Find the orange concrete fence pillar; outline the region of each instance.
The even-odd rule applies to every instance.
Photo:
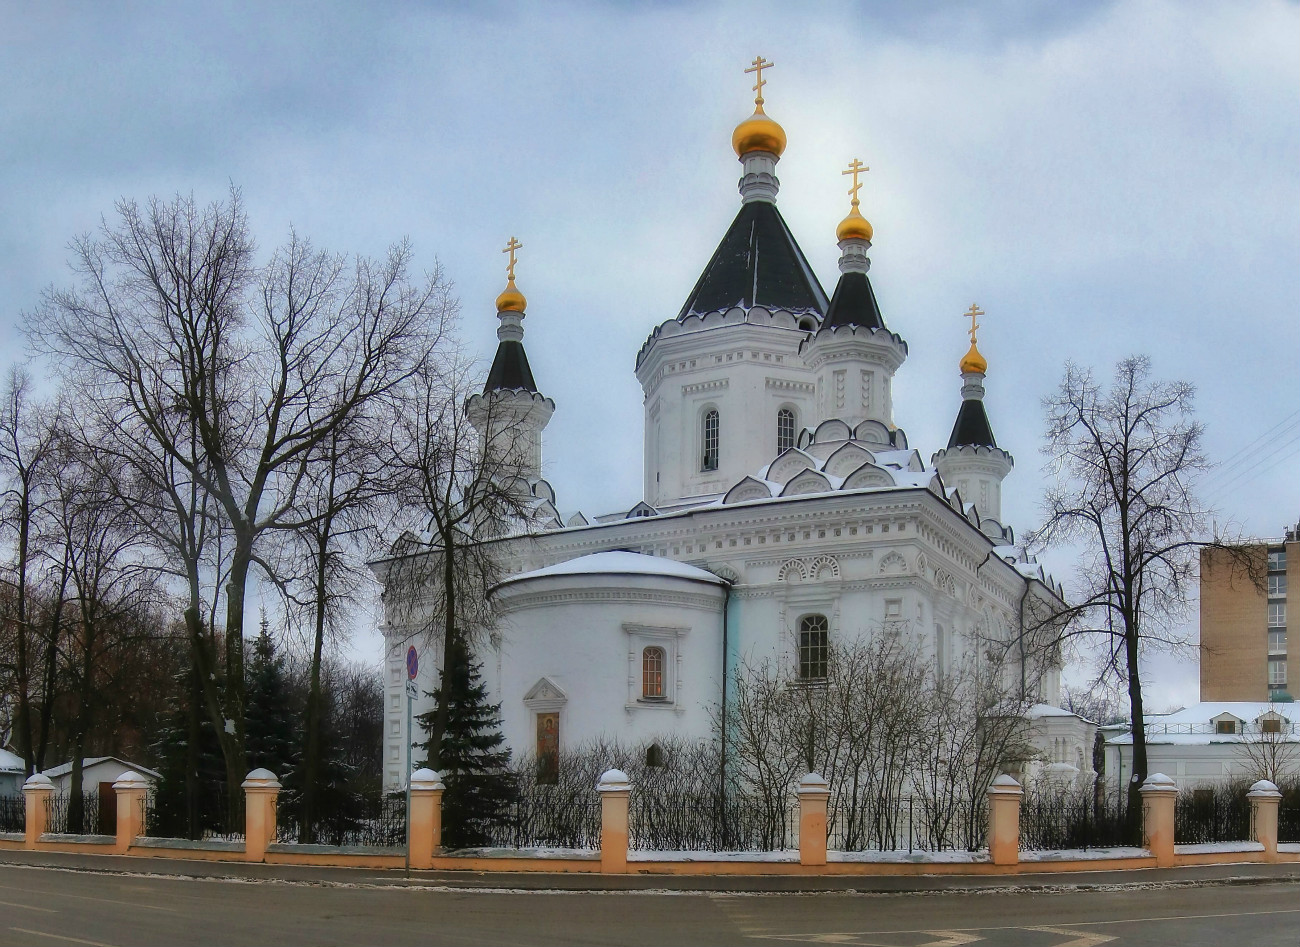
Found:
[[[602,775],[596,787],[601,799],[601,816],[600,856],[602,873],[626,873],[629,847],[629,795],[631,787],[628,776],[622,770],[610,769]]]
[[[988,827],[988,845],[991,862],[996,865],[1015,865],[1019,863],[1020,813],[1023,789],[1016,779],[1008,774],[1003,774],[994,779],[987,792],[989,808]]]
[[[827,805],[830,794],[828,782],[817,773],[808,773],[801,779],[796,791],[799,805],[799,852],[801,865],[824,866],[827,862]]]
[[[1276,785],[1268,780],[1261,780],[1253,784],[1247,794],[1252,810],[1253,840],[1264,846],[1266,861],[1276,862],[1278,853],[1278,822],[1281,793]]]
[[[24,784],[23,789],[25,801],[25,848],[35,849],[40,838],[45,833],[48,822],[48,802],[53,795],[54,787],[52,781],[46,776],[38,773],[29,777]]]
[[[245,792],[246,813],[245,818],[245,861],[264,862],[267,848],[274,840],[276,832],[276,804],[281,785],[273,772],[259,767],[251,771],[241,785]]]
[[[441,817],[442,797],[445,787],[438,773],[428,768],[422,768],[411,774],[408,817],[408,866],[414,869],[427,869],[432,867],[434,855],[441,850]]]
[[[123,772],[113,784],[117,808],[115,853],[125,854],[133,843],[136,837],[145,834],[144,819],[145,800],[148,789],[148,784],[143,777],[132,771],[128,770]]]
[[[1143,800],[1144,844],[1156,859],[1157,867],[1169,867],[1174,864],[1175,826],[1175,808],[1178,790],[1175,780],[1161,772],[1148,775],[1139,790]]]

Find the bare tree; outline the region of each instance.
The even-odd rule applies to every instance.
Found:
[[[1195,496],[1196,478],[1209,467],[1201,447],[1202,427],[1193,414],[1194,387],[1185,382],[1151,382],[1149,360],[1141,355],[1119,361],[1111,387],[1103,389],[1088,370],[1069,363],[1058,391],[1044,399],[1048,472],[1056,478],[1046,494],[1044,523],[1030,540],[1041,545],[1081,545],[1078,600],[1055,617],[1070,624],[1064,636],[1087,635],[1103,640],[1106,667],[1125,682],[1133,731],[1133,775],[1128,790],[1129,809],[1135,819],[1141,805],[1138,790],[1148,773],[1140,660],[1146,648],[1178,645],[1177,627],[1195,584],[1197,550],[1206,544],[1208,511]]]
[[[32,338],[74,388],[80,404],[94,413],[163,496],[156,509],[169,507],[175,522],[164,531],[193,554],[185,565],[192,586],[208,577],[195,563],[211,556],[197,551],[198,509],[217,520],[223,541],[224,659],[219,667],[192,594],[186,616],[204,702],[220,740],[232,799],[246,769],[243,734],[245,598],[253,566],[276,579],[259,549],[266,534],[305,522],[298,505],[313,451],[355,412],[392,391],[428,356],[452,314],[445,286],[436,272],[417,285],[408,278],[411,252],[406,243],[394,246],[384,261],[357,260],[350,268],[342,257],[318,251],[295,234],[259,268],[238,191],[223,202],[200,208],[192,198],[117,204],[117,220],[71,245],[78,287],[50,290],[28,323]]]
[[[1269,703],[1268,711],[1256,725],[1256,733],[1244,735],[1237,747],[1237,756],[1252,780],[1267,780],[1279,784],[1286,780],[1300,777],[1300,726],[1288,719],[1288,711],[1295,705]]]
[[[4,475],[5,487],[2,497],[5,514],[1,523],[13,533],[15,556],[12,583],[11,613],[5,616],[9,631],[5,657],[0,659],[0,669],[15,700],[14,724],[15,744],[23,757],[28,775],[38,769],[37,741],[34,737],[32,702],[33,677],[40,664],[37,653],[41,638],[32,622],[29,606],[33,530],[41,499],[39,488],[54,447],[51,427],[41,415],[40,406],[32,403],[30,376],[25,371],[15,368],[10,371],[0,412],[0,469]]]
[[[390,614],[424,640],[441,644],[440,669],[450,668],[458,645],[470,650],[475,636],[493,624],[487,591],[504,576],[504,563],[511,544],[527,541],[536,505],[526,478],[522,452],[526,435],[519,418],[491,396],[481,400],[482,412],[472,423],[466,406],[478,376],[472,363],[458,352],[449,351],[436,361],[430,360],[404,386],[384,456],[395,476],[406,513],[420,531],[404,533],[380,567],[385,587],[385,602]],[[429,734],[428,766],[438,767],[439,750],[448,722],[450,688],[442,687]]]

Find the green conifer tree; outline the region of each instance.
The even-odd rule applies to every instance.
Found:
[[[492,827],[507,820],[517,793],[516,783],[508,768],[510,753],[504,746],[499,705],[489,703],[486,687],[480,677],[481,666],[473,662],[467,648],[461,643],[453,646],[451,667],[444,669],[440,688],[430,695],[436,704],[440,700],[442,687],[449,687],[448,720],[438,755],[439,772],[447,788],[443,796],[443,842],[450,849],[489,844]],[[418,718],[421,728],[429,735],[434,723],[434,714],[432,710]],[[427,755],[423,765],[428,765],[430,740],[420,745]]]
[[[250,768],[264,768],[274,772],[283,784],[290,780],[298,762],[300,739],[297,733],[299,715],[295,711],[292,689],[284,658],[278,651],[269,630],[269,623],[263,611],[260,632],[253,644],[246,689],[245,734],[247,758]]]

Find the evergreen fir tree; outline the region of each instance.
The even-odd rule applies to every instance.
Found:
[[[164,728],[150,749],[161,777],[155,789],[152,812],[145,828],[147,834],[155,836],[200,839],[208,832],[225,832],[227,807],[224,802],[225,770],[219,742],[206,715],[193,703],[199,699],[191,682],[192,671],[188,669],[178,674],[176,683],[177,699],[174,709],[165,719]],[[190,743],[197,732],[197,749],[191,753]]]
[[[444,669],[440,688],[431,695],[436,704],[441,696],[441,687],[449,688],[449,718],[438,755],[439,771],[447,788],[443,796],[443,841],[449,849],[489,844],[491,828],[506,821],[517,794],[516,783],[508,768],[510,753],[504,747],[499,704],[490,704],[480,673],[481,666],[473,662],[467,648],[458,643],[452,650],[453,659],[449,668]],[[434,711],[417,718],[426,735],[432,730]],[[430,744],[427,740],[418,746],[425,750],[427,766]]]
[[[297,716],[294,711],[291,685],[283,656],[279,654],[269,630],[268,619],[263,611],[260,632],[253,644],[246,688],[245,726],[247,757],[250,768],[265,768],[275,773],[283,784],[289,780],[297,764],[300,740],[297,734]]]

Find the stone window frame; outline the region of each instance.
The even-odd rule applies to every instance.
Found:
[[[684,708],[683,699],[684,695],[682,667],[683,658],[681,640],[691,631],[691,627],[654,625],[628,622],[621,625],[627,639],[627,694],[625,708],[630,709],[668,708],[681,712]],[[649,648],[660,648],[664,651],[663,670],[663,697],[646,697],[644,693],[643,663],[645,651]]]

